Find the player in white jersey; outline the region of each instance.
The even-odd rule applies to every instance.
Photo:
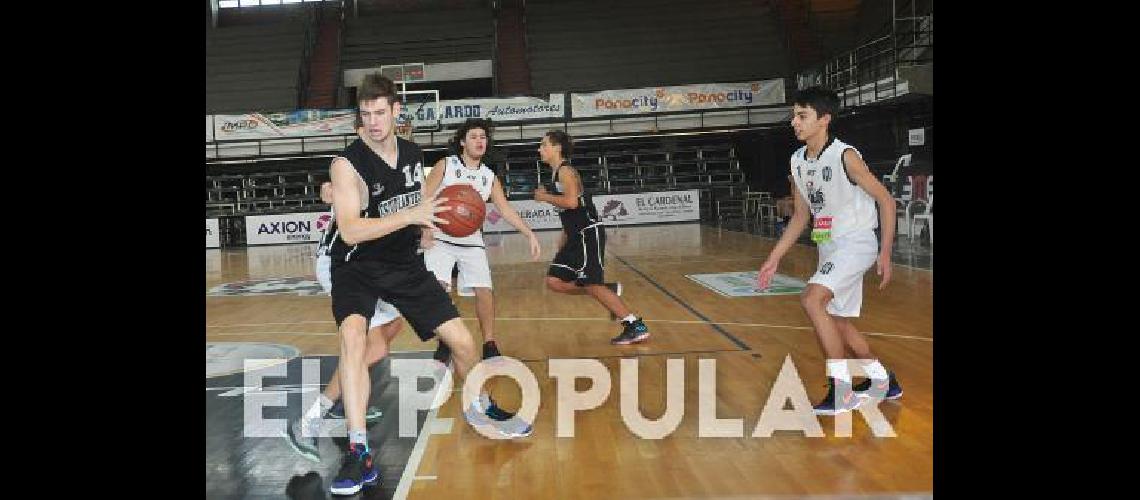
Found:
[[[541,248],[536,236],[508,202],[501,184],[492,170],[482,162],[491,142],[491,121],[484,119],[468,119],[456,132],[451,142],[452,148],[459,153],[447,156],[437,161],[425,180],[425,196],[433,196],[446,187],[459,184],[471,185],[485,202],[491,201],[505,220],[527,237],[532,260],[540,258]],[[433,272],[445,290],[451,291],[452,268],[458,264],[457,293],[462,296],[476,296],[476,312],[484,339],[482,359],[489,359],[500,355],[494,337],[494,308],[491,276],[481,229],[466,237],[453,237],[437,229],[431,232],[424,231],[421,244],[425,249],[424,257],[427,268]],[[434,357],[445,364],[449,354],[446,344],[440,343]]]
[[[818,244],[818,266],[800,300],[810,319],[827,360],[829,376],[828,393],[814,408],[817,414],[831,415],[855,409],[864,398],[897,399],[902,393],[894,374],[885,369],[872,353],[866,341],[851,322],[861,311],[863,275],[873,264],[881,276],[880,291],[888,284],[891,276],[891,255],[895,232],[895,203],[888,191],[871,173],[857,150],[830,135],[829,126],[839,108],[837,94],[817,86],[801,91],[794,100],[792,125],[797,138],[806,144],[791,156],[791,174],[795,185],[794,213],[784,233],[760,269],[758,280],[761,289],[767,288],[782,258],[802,233],[809,221],[813,221],[812,239]],[[846,363],[849,352],[862,361],[869,380],[852,387]],[[881,245],[873,231],[881,225]]]
[[[306,410],[300,419],[291,420],[287,429],[289,441],[295,451],[312,460],[320,461],[315,438],[319,435],[321,417],[344,419],[344,410],[340,387],[340,364],[325,389],[311,407]],[[366,339],[365,361],[370,368],[387,356],[389,343],[404,328],[401,316],[394,306],[380,300],[370,321]],[[315,272],[319,283],[326,293],[331,294],[332,287],[330,247],[337,234],[335,211],[324,227],[316,252]],[[333,205],[333,192],[331,182],[321,184],[320,193],[322,202]],[[370,406],[366,412],[366,422],[373,422],[382,415],[378,408]],[[382,335],[385,341],[379,340]]]

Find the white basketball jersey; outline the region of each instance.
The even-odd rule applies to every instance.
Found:
[[[467,168],[459,156],[447,156],[444,165],[445,171],[439,189],[458,184],[466,184],[471,185],[485,202],[489,201],[495,176],[489,167],[481,162],[477,169]],[[481,229],[465,237],[456,237],[448,235],[437,229],[433,232],[436,239],[462,245],[484,247]]]
[[[878,222],[874,199],[848,177],[843,160],[843,153],[849,148],[861,157],[857,149],[831,136],[816,159],[807,158],[807,145],[797,150],[791,157],[791,173],[798,189],[808,203],[813,217],[813,237],[822,232],[828,232],[827,238],[836,238],[855,231],[876,229]]]

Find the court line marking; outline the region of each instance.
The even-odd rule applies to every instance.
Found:
[[[706,316],[672,293],[640,270],[618,255],[612,255],[618,260],[662,292],[693,314],[702,320],[723,336],[727,338],[743,350],[752,350],[750,346],[726,331],[717,324],[713,322]]]
[[[645,323],[694,324],[701,324],[712,323],[728,326],[750,327],[803,330],[813,330],[812,326],[800,326],[754,323],[728,322],[708,322],[700,320],[675,320],[645,319]],[[601,321],[612,322],[608,318],[592,317],[529,318],[521,317],[509,317],[505,318],[496,318],[496,320],[507,321]],[[319,332],[215,332],[210,334],[223,336],[268,334],[295,335],[336,336],[336,332],[329,333]],[[222,325],[207,325],[207,328],[253,327],[259,326],[327,323],[336,323],[331,321],[306,321],[286,323],[265,323]],[[929,337],[879,332],[859,332],[866,335],[907,339],[934,342],[933,338]],[[477,321],[477,318],[460,318],[466,321]],[[425,352],[423,351],[398,351],[402,352]]]
[[[426,451],[427,444],[435,430],[438,412],[444,401],[451,394],[441,390],[446,383],[444,379],[452,377],[451,370],[445,370],[443,379],[435,386],[435,396],[432,403],[432,408],[427,415],[394,493],[393,500],[403,500],[407,498],[413,481],[421,477],[415,475]],[[430,476],[433,480],[437,476]]]

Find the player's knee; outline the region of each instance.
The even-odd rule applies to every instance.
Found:
[[[800,294],[800,298],[801,306],[806,310],[813,310],[815,306],[815,300],[813,294],[808,292],[810,291],[806,290]]]
[[[446,322],[436,329],[436,334],[439,340],[444,343],[454,352],[458,352],[462,354],[475,353],[475,347],[473,337],[459,318],[455,318]]]
[[[473,339],[469,337],[454,337],[447,339],[448,346],[452,352],[466,358],[472,359],[476,354],[476,349]]]
[[[565,292],[565,283],[557,278],[549,276],[545,279],[547,288],[553,291],[558,292]]]
[[[341,339],[345,346],[351,349],[355,348],[364,349],[366,342],[366,329],[367,320],[359,315],[353,314],[344,320],[341,325],[339,330]]]
[[[387,342],[391,342],[394,338],[403,328],[403,319],[398,317],[397,318],[381,327],[381,333]]]
[[[847,318],[839,316],[833,316],[833,320],[837,328],[840,332],[845,334],[850,332],[854,330],[854,328]]]
[[[809,285],[801,295],[801,303],[805,310],[813,311],[824,310],[829,299],[829,294],[826,288],[816,285]]]
[[[358,336],[346,335],[342,335],[342,350],[341,354],[343,358],[355,360],[362,360],[366,357],[367,351],[367,347],[365,339],[363,335]]]

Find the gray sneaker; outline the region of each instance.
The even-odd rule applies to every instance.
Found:
[[[493,428],[500,434],[508,438],[513,438],[529,436],[533,430],[533,426],[517,416],[501,409],[491,400],[488,394],[483,393],[463,412],[466,419],[472,426],[488,426]]]

